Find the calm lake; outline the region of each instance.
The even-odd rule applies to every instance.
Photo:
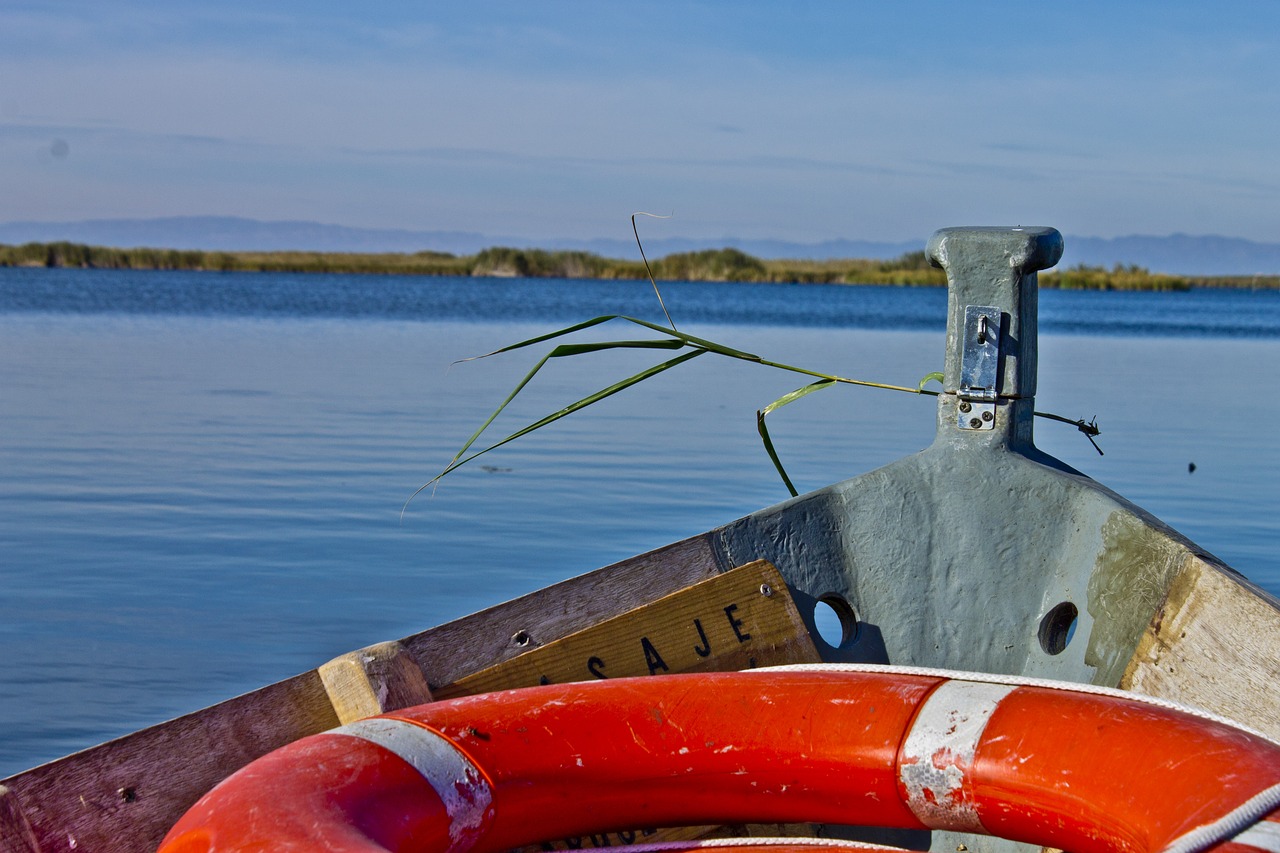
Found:
[[[788,497],[755,435],[755,411],[806,380],[744,363],[702,357],[472,463],[400,509],[440,469],[550,345],[451,366],[451,362],[599,315],[618,313],[662,321],[648,283],[0,269],[0,777],[306,670],[338,654],[410,633],[723,523]],[[1280,398],[1273,385],[1280,362],[1280,292],[1198,291],[1168,294],[1042,292],[1039,410],[1099,421],[1103,457],[1072,426],[1038,422],[1037,444],[1145,507],[1273,593],[1280,593]],[[790,364],[912,387],[943,363],[946,293],[940,289],[670,283],[663,294],[680,329]],[[802,492],[872,469],[929,445],[935,428],[933,399],[868,389],[838,389],[812,395],[770,416],[774,442]],[[601,354],[552,362],[495,426],[495,439],[672,354],[651,351]],[[617,324],[583,334],[583,340],[646,337],[645,331]]]

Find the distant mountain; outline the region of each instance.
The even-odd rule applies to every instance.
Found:
[[[0,244],[64,241],[123,248],[141,247],[233,251],[262,251],[307,250],[345,252],[415,252],[429,249],[467,254],[492,245],[483,235],[464,232],[422,232],[406,230],[356,228],[305,221],[264,221],[234,217],[194,216],[147,219],[90,220],[71,222],[13,222],[0,224]]]
[[[626,236],[615,239],[551,239],[541,240],[471,232],[417,231],[398,229],[368,229],[301,221],[262,221],[244,218],[203,216],[148,219],[90,220],[74,222],[0,222],[0,244],[60,241],[125,248],[140,247],[234,251],[307,250],[341,252],[414,252],[428,250],[465,254],[496,246],[551,249],[582,250],[608,257],[629,258],[638,256],[635,241]],[[817,244],[726,238],[697,240],[677,237],[645,239],[645,252],[655,257],[673,253],[731,246],[761,258],[818,258],[841,257],[892,258],[924,247],[920,241],[897,243],[858,241],[833,241]]]
[[[1078,264],[1112,266],[1118,263],[1146,267],[1152,271],[1183,275],[1280,275],[1280,243],[1263,243],[1243,239],[1217,236],[1198,236],[1178,233],[1164,237],[1135,235],[1113,238],[1067,237],[1064,264],[1071,266]]]
[[[50,242],[60,240],[101,246],[250,251],[308,250],[342,252],[413,252],[429,250],[468,254],[493,246],[584,250],[608,257],[633,259],[638,254],[633,240],[625,236],[615,239],[552,239],[540,240],[458,231],[419,231],[403,229],[366,229],[304,221],[264,221],[234,217],[199,216],[144,219],[89,220],[74,222],[0,222],[0,243]],[[1063,266],[1133,264],[1158,272],[1189,275],[1280,275],[1280,243],[1263,243],[1236,238],[1176,234],[1168,236],[1067,237]],[[811,243],[739,238],[695,239],[674,237],[645,239],[645,250],[651,257],[710,248],[733,247],[761,258],[893,258],[924,248],[924,239],[899,242],[840,240]]]

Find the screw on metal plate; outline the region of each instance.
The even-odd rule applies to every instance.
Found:
[[[965,308],[960,384],[957,394],[960,399],[958,425],[961,430],[990,430],[994,428],[998,376],[1000,331],[1002,318],[999,308],[988,306],[970,306]]]

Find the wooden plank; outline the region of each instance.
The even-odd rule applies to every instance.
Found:
[[[436,689],[433,694],[439,699],[503,689],[597,679],[688,672],[730,671],[779,664],[813,662],[821,660],[779,572],[767,561],[755,561],[525,653],[510,660]]]
[[[0,850],[4,853],[40,853],[37,841],[30,825],[26,819],[15,795],[5,785],[0,785]]]
[[[11,777],[3,783],[17,797],[40,851],[76,850],[97,853],[137,853],[154,850],[175,820],[214,784],[248,762],[297,738],[336,726],[338,722],[318,675],[311,672],[195,713],[141,731]]]
[[[399,642],[387,642],[364,648],[336,658],[319,667],[317,671],[340,721],[344,725],[356,720],[433,701],[432,696],[420,666]]]
[[[1191,555],[1170,586],[1165,600],[1142,636],[1119,685],[1123,688],[1196,706],[1256,728],[1274,739],[1280,737],[1280,603],[1233,571],[1198,556]]]

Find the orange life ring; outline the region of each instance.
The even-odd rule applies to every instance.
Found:
[[[998,682],[983,676],[870,667],[793,667],[732,673],[667,676],[557,685],[454,699],[365,720],[293,743],[248,765],[209,792],[169,831],[160,853],[256,850],[497,852],[545,840],[642,826],[798,822],[975,832],[1083,853],[1280,852],[1280,744],[1221,720],[1124,693],[1044,682]]]

